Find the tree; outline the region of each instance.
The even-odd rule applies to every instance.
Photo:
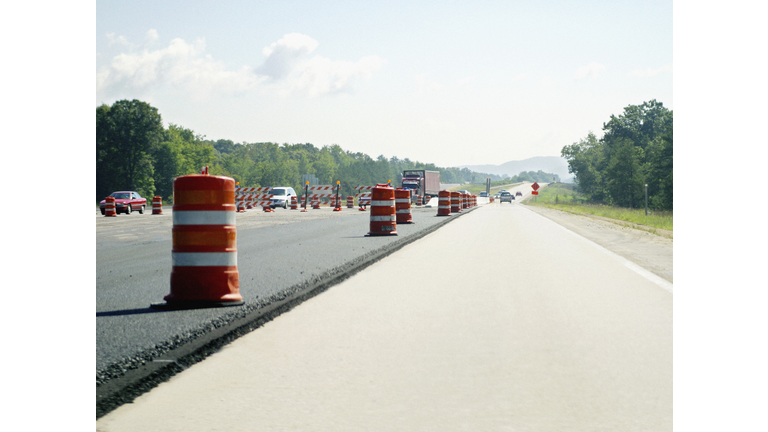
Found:
[[[196,134],[191,130],[171,123],[163,135],[163,140],[156,146],[152,155],[154,161],[155,173],[154,177],[156,193],[166,199],[173,195],[173,179],[179,176],[199,173],[203,166],[210,166],[210,174],[225,174],[224,169],[216,166],[215,149],[209,141],[205,141],[202,136]]]
[[[635,145],[629,138],[619,138],[614,141],[614,146],[605,174],[607,178],[607,188],[613,204],[623,207],[635,208],[640,207],[644,197],[644,184],[645,178],[641,162],[644,158],[644,153],[641,147]]]
[[[136,100],[119,100],[110,107],[103,105],[97,108],[97,199],[102,198],[116,189],[135,190],[144,196],[150,196],[154,194],[153,166],[152,153],[160,141],[163,132],[162,119],[157,109],[144,102]]]

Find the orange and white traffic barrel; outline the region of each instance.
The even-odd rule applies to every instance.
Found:
[[[115,198],[111,196],[107,196],[105,200],[104,213],[105,216],[117,216],[115,201]]]
[[[159,196],[155,196],[153,197],[152,208],[152,214],[155,215],[162,215],[162,198]]]
[[[462,199],[461,208],[464,209],[468,209],[469,207],[469,194],[463,193],[462,192],[461,201]]]
[[[452,191],[451,194],[451,212],[453,213],[457,213],[461,211],[461,193],[456,191]]]
[[[239,274],[237,266],[235,194],[235,180],[229,177],[208,175],[205,169],[202,174],[177,177],[173,182],[172,270],[170,281],[170,294],[164,297],[166,304],[151,305],[156,308],[177,309],[242,305],[243,299],[239,292]]]
[[[420,194],[418,197],[417,195],[417,200],[416,205],[418,206],[422,206],[423,204],[423,198]]]
[[[442,190],[438,192],[438,207],[437,216],[447,216],[451,215],[451,207],[450,202],[451,196],[451,192],[446,190]]]
[[[377,184],[372,190],[370,206],[370,232],[367,234],[373,236],[388,235],[397,235],[396,222],[395,189],[387,184]]]
[[[407,223],[413,223],[411,208],[411,190],[406,188],[397,188],[395,190],[396,224]]]
[[[298,200],[296,196],[292,194],[291,198],[290,209],[293,210],[297,210],[298,208]]]
[[[347,199],[347,208],[350,209],[354,208],[354,197],[352,196],[348,196]]]

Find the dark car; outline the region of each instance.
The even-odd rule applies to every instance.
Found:
[[[516,196],[521,196],[523,195],[521,191],[517,191],[515,195]]]
[[[134,210],[139,211],[140,214],[143,214],[146,207],[147,200],[134,191],[117,191],[108,196],[115,198],[115,205],[116,213],[124,213],[129,214]],[[106,200],[102,200],[100,203],[100,211],[103,216],[105,213],[105,206]]]
[[[510,192],[504,191],[500,193],[500,203],[502,203],[506,201],[511,203],[515,198]]]

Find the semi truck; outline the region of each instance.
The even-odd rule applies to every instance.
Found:
[[[401,187],[411,189],[413,194],[411,194],[413,201],[418,196],[428,199],[427,197],[437,197],[440,190],[440,175],[439,171],[418,170],[405,170],[402,174],[402,183]]]

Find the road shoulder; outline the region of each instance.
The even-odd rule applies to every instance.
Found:
[[[620,221],[613,222],[607,218],[579,215],[559,210],[537,206],[527,205],[525,207],[592,241],[597,244],[623,257],[668,281],[673,283],[673,244],[672,233],[663,231],[656,235],[642,227]]]

